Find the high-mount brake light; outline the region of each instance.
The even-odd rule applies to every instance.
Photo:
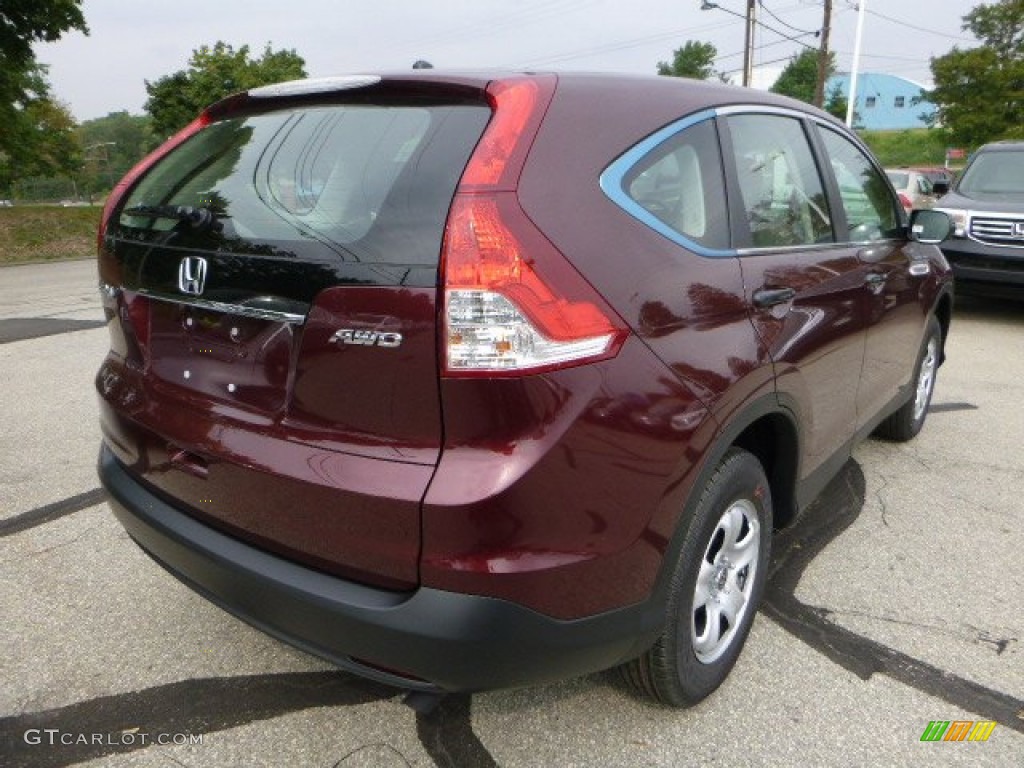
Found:
[[[194,120],[172,136],[155,150],[141,160],[118,182],[109,195],[102,211],[97,237],[97,247],[101,249],[110,218],[126,195],[142,175],[169,153],[178,146],[210,124],[212,118],[204,111]]]
[[[381,76],[373,75],[345,75],[303,79],[282,82],[250,89],[246,94],[253,99],[312,95],[358,89],[378,84],[381,80]]]
[[[494,114],[463,175],[447,220],[442,262],[445,290],[445,376],[487,376],[535,373],[615,356],[625,336],[625,326],[582,276],[532,222],[519,204],[515,189],[530,146],[554,92],[556,80],[552,75],[496,81],[487,88]]]

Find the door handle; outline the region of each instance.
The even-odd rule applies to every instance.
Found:
[[[796,295],[796,289],[789,287],[784,287],[772,288],[764,287],[755,291],[752,296],[752,302],[755,307],[759,309],[764,309],[791,301]]]

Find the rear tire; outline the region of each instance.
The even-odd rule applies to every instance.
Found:
[[[663,631],[651,649],[620,668],[623,679],[635,690],[666,705],[680,707],[693,706],[711,693],[725,680],[740,654],[764,590],[771,542],[772,510],[769,486],[761,464],[751,453],[733,447],[724,457],[704,489],[688,527],[674,568]]]
[[[932,315],[929,320],[915,370],[914,379],[914,394],[903,406],[883,421],[874,432],[877,437],[897,442],[905,442],[914,438],[922,429],[926,419],[933,392],[942,349],[942,331],[937,319]]]

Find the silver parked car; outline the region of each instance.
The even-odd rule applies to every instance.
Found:
[[[928,176],[923,172],[907,168],[884,170],[897,193],[901,204],[908,213],[913,209],[932,208],[937,198],[934,192],[932,183]]]

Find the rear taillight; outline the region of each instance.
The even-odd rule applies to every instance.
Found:
[[[447,376],[488,376],[538,372],[614,356],[625,337],[625,327],[604,301],[526,215],[519,204],[515,188],[531,142],[555,89],[554,76],[498,81],[487,88],[495,113],[462,177],[447,220],[442,261],[445,288],[444,371]]]
[[[97,248],[102,252],[103,242],[110,219],[122,200],[142,175],[172,150],[205,127],[211,122],[210,117],[204,112],[194,120],[137,163],[114,187],[108,197],[103,209],[97,235]]]
[[[901,191],[898,196],[900,203],[904,209],[908,212],[913,209],[913,204],[909,197],[903,193]]]

